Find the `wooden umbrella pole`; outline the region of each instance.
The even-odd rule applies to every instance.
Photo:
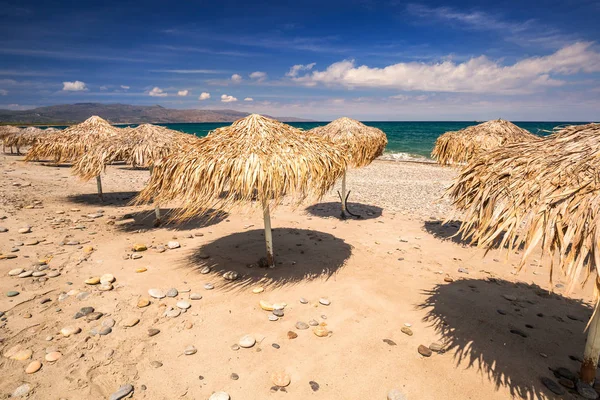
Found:
[[[346,191],[346,172],[345,170],[342,179],[342,184],[341,205],[341,218],[345,220],[346,214],[345,216],[346,208],[346,198],[347,200]]]
[[[98,195],[101,200],[103,200],[102,185],[101,178],[99,174],[98,176],[96,176],[97,185]]]
[[[588,326],[588,331],[583,360],[580,372],[581,378],[583,382],[593,385],[596,376],[596,372],[600,355],[600,312],[599,308],[600,304],[600,299],[596,304],[593,315]]]
[[[161,225],[160,224],[161,217],[160,208],[157,202],[153,202],[155,203],[155,215],[156,217],[155,226]],[[153,166],[152,164],[149,168],[150,175],[152,176],[153,172]]]
[[[274,268],[275,266],[273,248],[272,233],[270,215],[269,205],[267,201],[263,201],[264,224],[265,234],[265,238],[267,254],[267,262],[269,268]]]

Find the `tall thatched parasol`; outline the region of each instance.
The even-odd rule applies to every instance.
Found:
[[[310,134],[322,136],[341,146],[348,158],[349,166],[357,168],[367,166],[376,158],[382,154],[387,144],[387,138],[385,134],[382,130],[368,126],[356,120],[347,117],[343,117],[333,121],[327,125],[313,128],[307,132]],[[342,178],[342,192],[340,196],[342,208],[341,217],[345,219],[345,211],[352,215],[347,209],[347,201],[346,186],[346,172]]]
[[[182,211],[177,217],[186,218],[207,210],[227,211],[251,204],[260,204],[263,210],[268,266],[273,267],[274,263],[270,216],[270,209],[281,203],[284,196],[289,196],[299,203],[309,197],[320,198],[330,189],[346,168],[346,160],[341,151],[323,138],[302,135],[302,131],[272,119],[254,114],[235,122],[230,126],[217,129],[207,136],[186,147],[185,151],[171,154],[156,164],[150,182],[138,197],[138,201],[155,200],[162,204],[177,199],[181,199]]]
[[[524,246],[524,251],[520,267],[522,267],[536,246],[540,244],[544,252],[552,257],[551,274],[557,258],[559,267],[570,282],[569,290],[583,277],[584,284],[591,274],[596,274],[596,308],[590,323],[581,374],[586,383],[593,381],[600,354],[600,306],[599,300],[600,281],[598,274],[600,262],[600,165],[600,123],[568,127],[544,139],[506,146],[476,157],[462,170],[449,192],[456,206],[465,212],[465,221],[460,232],[471,236],[481,246],[489,248],[500,240],[501,245],[513,249]]]
[[[142,124],[135,128],[123,130],[122,134],[116,139],[112,137],[95,142],[92,147],[73,164],[73,173],[86,181],[98,176],[105,170],[106,166],[116,161],[124,161],[134,167],[149,167],[151,175],[154,163],[172,153],[182,151],[185,146],[193,143],[199,139],[195,136],[150,124]],[[155,202],[156,224],[160,223],[160,208]]]
[[[46,134],[44,130],[36,127],[27,127],[6,136],[5,141],[8,146],[16,146],[18,153],[20,148],[20,147],[33,145],[40,137]]]
[[[0,140],[2,140],[3,148],[3,152],[5,152],[5,148],[8,144],[7,142],[8,138],[18,134],[20,133],[21,129],[17,127],[8,125],[6,126],[0,126]],[[11,155],[13,152],[12,145],[10,145],[11,151]],[[17,149],[17,153],[20,153],[18,147]]]
[[[105,120],[97,116],[92,116],[85,121],[79,124],[71,126],[61,131],[48,134],[43,136],[43,140],[39,140],[32,146],[25,159],[27,161],[38,160],[46,158],[53,158],[57,163],[64,162],[73,162],[88,151],[96,141],[109,138],[117,139],[120,130],[112,126]],[[100,176],[98,174],[97,179],[98,194],[102,199],[102,188]]]
[[[458,131],[450,131],[442,135],[437,139],[433,150],[431,156],[442,165],[459,164],[467,163],[476,153],[482,150],[490,150],[507,144],[539,139],[540,138],[506,120],[499,119],[490,121],[477,125],[468,127]]]

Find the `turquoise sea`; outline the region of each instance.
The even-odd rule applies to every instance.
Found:
[[[386,122],[366,121],[366,125],[377,127],[386,133],[388,140],[388,144],[383,158],[394,160],[428,160],[436,139],[445,132],[457,130],[480,123],[475,121],[465,122]],[[216,128],[228,125],[227,123],[179,123],[175,124],[161,124],[169,128],[203,137]],[[548,135],[555,127],[583,123],[581,122],[513,122],[518,126],[535,134]],[[322,125],[326,125],[329,122],[297,122],[288,124],[306,130]]]
[[[397,160],[430,161],[430,154],[437,138],[445,132],[458,130],[481,122],[467,121],[462,122],[452,121],[445,122],[421,121],[409,122],[411,121],[389,122],[365,121],[367,125],[379,128],[386,133],[388,140],[388,145],[382,158],[390,160]],[[172,123],[170,124],[158,124],[172,129],[199,136],[205,136],[211,131],[220,127],[229,125],[229,123]],[[555,127],[577,124],[582,124],[587,122],[513,122],[518,126],[540,136],[548,135]],[[329,122],[296,122],[288,124],[306,130],[312,129],[317,126],[325,125]],[[137,126],[135,125],[118,125],[121,126]]]

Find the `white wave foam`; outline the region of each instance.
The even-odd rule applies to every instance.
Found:
[[[408,162],[416,162],[431,163],[435,163],[435,161],[427,157],[420,155],[402,152],[386,152],[381,156],[377,159],[389,161]]]

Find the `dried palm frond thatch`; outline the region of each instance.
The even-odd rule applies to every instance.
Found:
[[[40,137],[46,134],[44,130],[36,127],[27,127],[5,137],[5,141],[6,145],[11,146],[15,146],[18,148],[25,146],[30,146],[34,144]]]
[[[142,124],[135,128],[127,128],[116,138],[109,138],[95,142],[87,152],[81,156],[73,166],[73,173],[86,181],[99,175],[104,171],[106,166],[116,161],[123,161],[134,167],[149,167],[162,158],[174,152],[181,151],[186,144],[191,144],[196,141],[198,137],[151,124]]]
[[[595,275],[596,285],[595,295],[597,300],[600,287],[598,272],[600,263],[600,123],[567,127],[544,139],[508,145],[487,153],[480,153],[460,173],[448,193],[453,199],[456,206],[465,213],[461,233],[472,236],[479,246],[489,248],[495,242],[510,249],[524,247],[520,269],[537,246],[541,245],[543,252],[550,255],[550,280],[556,264],[569,282],[569,290],[582,279],[584,284],[591,275]],[[595,372],[600,352],[600,315],[598,305],[590,324],[590,329],[584,362],[588,381],[591,362],[594,367],[590,370]]]
[[[450,131],[438,137],[431,155],[439,163],[443,165],[458,164],[462,164],[466,163],[480,151],[485,150],[490,150],[507,144],[534,140],[539,140],[539,137],[519,127],[508,121],[499,119],[490,121],[477,125],[468,127],[458,131]]]
[[[31,148],[26,157],[26,161],[45,159],[50,158],[57,162],[72,162],[85,153],[95,141],[112,137],[117,137],[120,133],[119,129],[112,126],[105,120],[97,116],[92,116],[85,121],[79,124],[71,126],[61,131],[51,133],[47,135],[43,136],[43,140],[38,140]]]
[[[5,151],[5,147],[9,144],[7,144],[7,139],[12,136],[20,133],[21,129],[17,127],[8,125],[4,126],[0,126],[0,140],[2,141],[3,147],[3,152]],[[10,146],[11,148],[11,154],[12,152],[12,146]]]
[[[285,196],[292,198],[298,204],[307,198],[320,198],[329,190],[346,169],[346,159],[340,150],[327,140],[314,136],[304,135],[301,130],[272,119],[254,114],[235,122],[230,126],[217,129],[207,136],[186,147],[184,151],[171,154],[154,165],[154,171],[149,183],[138,196],[138,202],[154,200],[162,204],[178,199],[181,203],[181,212],[175,217],[186,218],[211,209],[225,211],[250,205],[255,202],[263,207],[268,264],[273,267],[273,258],[269,210],[280,204]]]
[[[382,154],[387,144],[387,138],[384,132],[380,129],[368,126],[356,120],[346,117],[341,117],[324,126],[315,127],[306,133],[327,138],[341,148],[343,152],[347,157],[349,166],[357,168],[367,166],[376,158]],[[352,215],[347,209],[346,203],[348,195],[346,193],[346,172],[342,178],[341,208],[341,217],[345,218],[346,211]]]

